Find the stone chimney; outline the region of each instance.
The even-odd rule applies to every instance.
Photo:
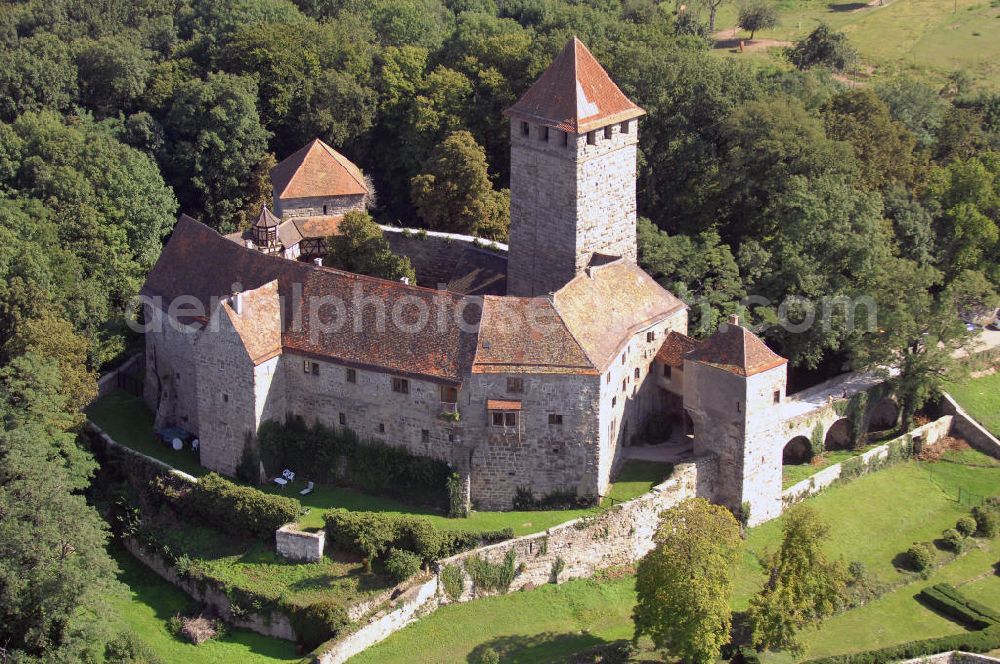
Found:
[[[313,259],[313,264],[317,266],[322,266],[324,260],[320,257],[316,257],[314,258]]]
[[[410,281],[408,277],[403,277],[399,280],[405,285],[409,285]]]
[[[234,311],[238,315],[242,315],[243,303],[243,292],[236,292],[231,295],[231,305]]]
[[[733,314],[728,317],[728,324],[739,327],[740,325],[740,319],[737,314]]]

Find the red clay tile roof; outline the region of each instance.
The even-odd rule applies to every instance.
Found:
[[[582,42],[574,36],[540,77],[506,113],[512,117],[553,127],[578,135],[610,124],[642,116],[645,112],[626,97]]]
[[[278,280],[273,280],[256,289],[242,292],[241,312],[237,314],[230,303],[222,303],[222,310],[228,317],[241,339],[253,364],[257,365],[280,354],[282,348],[280,322],[280,304],[278,296]]]
[[[568,329],[583,349],[593,365],[602,371],[618,354],[623,343],[636,333],[652,324],[686,308],[685,304],[667,291],[634,263],[620,260],[598,267],[592,267],[578,275],[552,296],[554,305]]]
[[[550,373],[597,374],[596,369],[566,327],[548,298],[505,297],[488,295],[484,299],[479,337],[472,369],[473,373]]]
[[[657,353],[655,359],[671,367],[683,367],[683,356],[700,345],[699,341],[682,333],[674,331],[670,331],[665,337],[663,343]]]
[[[317,138],[272,168],[270,172],[270,176],[275,197],[282,200],[299,198],[367,194],[368,190],[360,169],[348,159]]]
[[[696,361],[746,377],[768,370],[787,363],[787,359],[783,358],[772,351],[754,334],[741,326],[727,323],[720,326],[719,330],[703,341],[699,347],[687,355],[685,359]]]
[[[301,237],[306,238],[325,238],[338,234],[340,224],[343,220],[343,215],[321,215],[323,216],[297,217],[290,219],[288,223],[293,223]]]
[[[442,303],[446,311],[461,304],[462,298],[457,295],[349,273],[269,255],[239,245],[183,214],[141,291],[146,296],[163,298],[159,305],[164,310],[176,297],[191,296],[209,312],[212,297],[224,297],[236,290],[254,290],[276,279],[283,304],[282,346],[284,351],[397,374],[452,383],[459,383],[472,361],[476,338],[473,330],[481,311],[474,304],[464,308],[466,326],[460,326],[453,315],[439,317],[433,314]],[[382,326],[375,305],[354,306],[355,294],[365,302],[383,301],[386,315]],[[328,300],[344,302],[343,317],[335,321],[336,309]],[[430,312],[428,323],[419,327],[421,308]]]
[[[521,410],[522,406],[522,401],[517,401],[501,400],[487,399],[487,410],[497,410],[510,411]]]

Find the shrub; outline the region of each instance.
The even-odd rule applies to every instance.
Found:
[[[925,603],[953,618],[975,629],[984,629],[1000,623],[1000,615],[986,606],[967,598],[951,585],[942,583],[923,589],[919,596]]]
[[[298,518],[302,507],[297,499],[267,494],[254,488],[235,484],[214,473],[210,473],[199,480],[183,498],[183,506],[213,527],[238,535],[252,535],[257,537],[271,539],[276,529]]]
[[[972,516],[975,520],[977,525],[977,534],[986,537],[995,537],[1000,530],[1000,512],[987,506],[979,506],[972,509]]]
[[[440,578],[446,594],[451,601],[457,601],[461,596],[464,591],[464,574],[458,565],[445,565],[440,572]]]
[[[960,552],[964,549],[965,543],[965,539],[961,533],[955,529],[947,529],[942,532],[942,539],[946,548],[955,552]]]
[[[324,516],[328,538],[335,549],[358,553],[373,559],[380,556],[391,548],[407,550],[419,556],[425,563],[487,544],[503,541],[513,538],[513,530],[509,528],[497,531],[476,532],[465,530],[439,530],[427,519],[423,517],[372,512],[354,512],[339,507],[326,512]]]
[[[521,486],[515,489],[515,494],[512,500],[512,506],[515,511],[531,511],[561,509],[580,509],[592,506],[596,502],[593,496],[579,496],[574,488],[557,489],[540,498],[536,498],[530,488]]]
[[[499,653],[491,647],[487,647],[481,652],[479,659],[480,664],[500,664],[501,659]]]
[[[291,621],[298,640],[307,650],[311,650],[320,644],[334,636],[350,624],[347,612],[341,604],[332,600],[325,600],[302,607],[298,607],[291,613]]]
[[[921,572],[929,568],[934,563],[934,555],[930,548],[925,544],[921,543],[916,543],[909,548],[906,553],[906,560],[911,569]]]
[[[387,571],[397,583],[403,582],[419,573],[421,565],[421,561],[420,557],[413,553],[405,550],[392,548],[389,552],[386,558],[385,566]]]
[[[448,515],[451,518],[467,518],[469,515],[468,503],[467,503],[462,480],[458,473],[452,473],[447,480],[447,486],[449,502]]]
[[[554,583],[558,583],[559,576],[565,567],[565,561],[561,556],[557,556],[552,564],[551,571],[551,575]]]
[[[164,664],[162,660],[132,631],[123,631],[106,644],[104,660],[106,664]]]
[[[955,529],[964,536],[968,537],[973,535],[979,527],[975,519],[970,516],[963,516],[957,521]]]
[[[492,591],[506,593],[510,586],[516,574],[516,551],[512,548],[507,551],[501,563],[494,563],[484,559],[477,555],[470,556],[465,562],[465,567],[476,589],[487,592]]]
[[[739,648],[739,656],[743,664],[760,664],[760,660],[759,653],[751,647],[743,646]]]

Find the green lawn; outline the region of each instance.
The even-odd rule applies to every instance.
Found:
[[[886,0],[883,7],[863,7],[863,2],[811,0],[778,0],[779,23],[775,29],[758,32],[755,38],[793,42],[805,36],[822,21],[847,34],[851,42],[859,51],[864,63],[878,66],[886,72],[905,70],[928,74],[941,82],[944,73],[958,69],[967,70],[979,86],[995,90],[1000,88],[1000,4],[995,0]],[[736,25],[739,3],[725,3],[720,9],[716,24],[716,30],[728,30]],[[763,57],[773,62],[781,58],[775,53],[735,54],[723,49],[716,50],[729,57]],[[740,30],[739,36],[745,40],[749,34]]]
[[[302,497],[299,492],[305,485],[304,473],[300,470],[301,479],[284,488],[269,484],[261,488],[271,493],[296,497],[308,511],[299,522],[304,529],[318,529],[323,527],[323,513],[334,506],[354,510],[426,515],[438,527],[482,531],[513,528],[516,535],[538,532],[575,518],[596,512],[599,508],[518,512],[475,512],[467,519],[451,519],[425,508],[409,505],[393,499],[369,495],[346,488],[317,484],[311,494]],[[153,434],[151,414],[142,399],[121,391],[117,391],[95,402],[87,411],[88,417],[117,441],[196,476],[203,475],[208,471],[201,466],[191,451],[176,452],[159,443]],[[623,466],[605,499],[605,504],[634,499],[670,476],[672,465],[643,461],[629,461]]]
[[[130,629],[160,657],[167,663],[182,662],[186,664],[214,664],[219,662],[247,664],[259,664],[300,661],[293,643],[267,637],[245,630],[230,629],[224,637],[196,646],[173,636],[166,630],[166,621],[175,614],[194,615],[198,610],[198,605],[184,593],[158,576],[125,552],[117,552],[115,557],[121,570],[119,578],[128,588],[125,597],[109,597],[111,613],[106,619],[118,629]]]
[[[120,390],[116,391],[96,401],[85,411],[88,418],[116,441],[152,457],[159,459],[178,469],[195,476],[205,475],[208,471],[200,465],[196,454],[189,449],[175,451],[169,448],[155,436],[153,426],[153,416],[142,399]]]
[[[783,475],[782,488],[786,489],[830,466],[840,463],[852,457],[857,456],[883,443],[879,442],[854,450],[836,450],[826,451],[806,463],[800,464],[783,464]]]
[[[947,390],[962,407],[974,418],[996,436],[1000,436],[1000,372],[991,375],[978,378],[970,379],[963,383],[950,385]]]
[[[975,451],[934,463],[908,462],[831,489],[809,501],[831,526],[835,536],[826,548],[831,556],[860,561],[882,581],[909,583],[866,607],[831,619],[810,637],[810,654],[863,648],[958,631],[962,628],[924,608],[912,598],[927,582],[895,569],[892,560],[913,542],[934,539],[969,509],[956,501],[959,487],[981,494],[1000,493],[1000,465]],[[604,642],[631,636],[630,610],[634,602],[632,577],[607,582],[577,581],[441,609],[351,660],[353,664],[407,662],[461,662],[486,644],[506,654],[504,661],[522,662],[564,661],[567,655]],[[765,578],[757,556],[777,546],[781,528],[780,519],[751,530],[748,549],[737,575],[734,609],[744,609]],[[996,539],[985,548],[956,559],[935,574],[931,579],[959,583],[991,571],[1000,549]],[[955,463],[962,460],[978,464],[974,467]],[[981,579],[984,596],[991,588]]]

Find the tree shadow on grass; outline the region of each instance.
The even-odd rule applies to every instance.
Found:
[[[920,592],[918,592],[913,595],[913,599],[924,608],[942,618],[962,627],[968,632],[978,631],[978,628],[969,625],[956,618],[956,616],[940,610],[929,603],[921,596]]]
[[[506,664],[536,664],[546,662],[563,662],[572,661],[570,655],[608,643],[606,641],[590,634],[582,633],[564,633],[547,632],[535,635],[511,635],[494,638],[475,647],[465,659],[470,664],[480,664],[485,650],[492,649],[500,655],[500,661]]]
[[[847,12],[854,11],[868,7],[867,3],[861,2],[850,2],[846,3],[828,4],[827,6],[830,11],[835,12]]]

